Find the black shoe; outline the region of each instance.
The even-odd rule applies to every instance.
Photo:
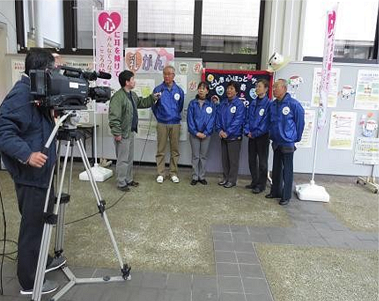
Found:
[[[190,185],[196,185],[198,181],[194,179],[192,179],[190,183]]]
[[[236,184],[231,182],[227,182],[224,186],[224,188],[230,188],[236,186]]]
[[[256,186],[252,184],[252,183],[247,185],[244,187],[247,189],[252,189]]]
[[[207,185],[208,183],[205,179],[202,179],[198,181],[203,185]]]
[[[139,182],[133,181],[130,182],[126,185],[130,186],[135,187],[139,186]]]
[[[129,189],[128,185],[123,185],[125,186],[118,186],[117,189],[121,191],[126,192],[130,191],[130,187]]]
[[[227,180],[223,180],[219,182],[218,181],[218,185],[223,186],[229,182]]]
[[[282,199],[279,201],[279,205],[287,205],[290,201],[290,199]]]
[[[258,194],[262,192],[263,190],[257,187],[256,187],[252,189],[252,193],[254,194]]]
[[[270,194],[265,195],[265,198],[271,199],[274,198],[281,198],[278,196],[271,194],[273,193],[268,193]]]

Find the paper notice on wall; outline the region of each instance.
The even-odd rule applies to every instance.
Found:
[[[96,103],[96,113],[99,114],[108,114],[109,110],[109,104],[107,103]]]
[[[315,110],[307,110],[306,108],[305,113],[305,125],[301,141],[297,143],[296,142],[296,147],[301,148],[311,148],[312,146],[315,121]]]
[[[357,164],[362,164],[375,165],[379,164],[379,138],[371,138],[361,137],[357,139],[356,144],[354,158],[354,163]]]
[[[79,111],[78,113],[79,119],[79,123],[82,124],[88,124],[90,121],[90,117],[89,112],[83,111]]]
[[[187,75],[184,75],[179,74],[175,75],[175,83],[183,90],[184,94],[187,94]]]
[[[359,70],[357,80],[356,93],[355,98],[354,109],[373,110],[379,110],[379,70]]]
[[[331,114],[329,135],[328,148],[330,149],[351,150],[353,147],[354,138],[355,134],[356,120],[356,113],[352,112],[332,112]]]
[[[21,78],[21,74],[24,73],[25,69],[25,63],[23,62],[25,61],[12,59],[11,61],[12,75],[12,85],[13,85]]]
[[[149,140],[156,141],[157,139],[157,134],[156,130],[157,122],[154,120],[140,120],[138,123],[138,132],[135,137],[138,139]]]
[[[328,98],[328,103],[327,107],[337,107],[338,89],[340,74],[340,69],[338,68],[333,68],[330,75],[329,89]],[[320,102],[320,96],[321,74],[321,68],[314,68],[313,84],[312,91],[312,97],[311,106],[314,107],[318,107]]]
[[[136,84],[133,90],[139,97],[148,97],[153,92],[155,85],[155,80],[153,79],[136,79]],[[149,108],[145,109],[138,109],[138,115],[139,119],[150,119],[151,115],[151,110],[152,109]]]
[[[182,120],[181,125],[180,132],[179,141],[187,141],[188,137],[188,131],[187,122],[183,122]]]

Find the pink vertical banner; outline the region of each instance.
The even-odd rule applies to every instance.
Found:
[[[333,60],[334,54],[335,26],[337,11],[337,5],[332,10],[327,12],[327,20],[324,45],[323,61],[321,73],[320,92],[320,101],[318,113],[318,120],[317,124],[319,130],[325,125],[326,121],[326,111],[328,100],[328,96],[330,81]]]
[[[96,15],[96,71],[101,71],[109,73],[113,76],[110,80],[98,79],[97,84],[104,86],[109,86],[115,89],[120,88],[118,80],[119,73],[123,71],[124,67],[123,54],[123,22],[121,13],[116,11],[98,11]]]

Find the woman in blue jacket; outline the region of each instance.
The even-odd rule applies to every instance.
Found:
[[[245,135],[249,136],[248,149],[248,154],[249,168],[251,176],[251,183],[245,187],[251,189],[253,193],[257,194],[265,190],[266,186],[268,170],[269,135],[269,120],[268,116],[269,113],[270,101],[267,95],[269,84],[267,80],[262,79],[257,81],[256,88],[256,94],[259,96],[251,102],[248,109],[248,114],[246,115],[245,130]]]
[[[223,169],[223,180],[217,184],[226,188],[230,188],[236,185],[239,165],[239,159],[243,130],[246,109],[243,103],[237,96],[240,89],[239,83],[232,81],[228,83],[226,92],[227,98],[222,101],[218,107],[216,121],[216,130],[221,140],[222,165]]]
[[[195,98],[189,104],[187,112],[187,118],[188,130],[190,134],[189,136],[192,152],[192,165],[193,171],[192,176],[191,185],[195,185],[199,182],[204,185],[208,185],[205,178],[206,164],[211,135],[213,131],[216,113],[214,105],[207,97],[209,90],[209,85],[205,82],[200,82],[198,86],[198,93]]]

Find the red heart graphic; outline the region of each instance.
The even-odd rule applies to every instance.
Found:
[[[116,30],[120,24],[121,21],[121,17],[119,13],[115,12],[114,12],[109,15],[108,13],[104,12],[102,12],[98,17],[98,22],[100,26],[105,32],[109,34]]]

